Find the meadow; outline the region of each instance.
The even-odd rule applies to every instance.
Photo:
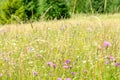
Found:
[[[64,20],[42,21],[32,23],[24,24],[14,24],[1,26],[0,31],[0,80],[120,80],[120,25],[120,14],[104,15],[86,15],[80,14],[82,15],[76,15],[69,19]]]

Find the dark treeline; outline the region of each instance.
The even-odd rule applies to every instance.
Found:
[[[73,14],[78,13],[93,14],[98,13],[102,14],[111,13],[119,13],[120,11],[120,0],[0,0],[0,24],[7,24],[17,22],[17,23],[22,22],[33,21],[43,19],[49,20],[50,19],[59,19],[68,18]]]
[[[74,11],[76,13],[116,13],[120,12],[120,0],[70,0],[72,1],[68,0],[66,1],[68,1],[71,8],[71,9],[74,8],[74,9],[70,11]]]

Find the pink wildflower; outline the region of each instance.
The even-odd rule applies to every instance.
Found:
[[[110,47],[111,45],[111,43],[107,41],[104,41],[104,46],[106,47]]]

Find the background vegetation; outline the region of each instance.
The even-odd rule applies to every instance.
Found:
[[[3,24],[10,23],[16,21],[14,22],[18,22],[22,21],[25,22],[29,20],[36,21],[34,20],[45,19],[54,19],[69,18],[70,16],[71,15],[75,13],[84,13],[88,14],[103,13],[108,13],[106,14],[112,13],[116,13],[120,12],[120,0],[1,0],[0,9],[0,23]]]

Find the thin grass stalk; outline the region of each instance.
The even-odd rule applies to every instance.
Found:
[[[92,0],[89,0],[90,4],[90,8],[93,15],[94,13],[92,4]]]
[[[75,11],[77,0],[74,0],[74,4],[72,14],[73,16]]]
[[[104,3],[104,13],[106,11],[107,3],[109,1],[105,0]]]

